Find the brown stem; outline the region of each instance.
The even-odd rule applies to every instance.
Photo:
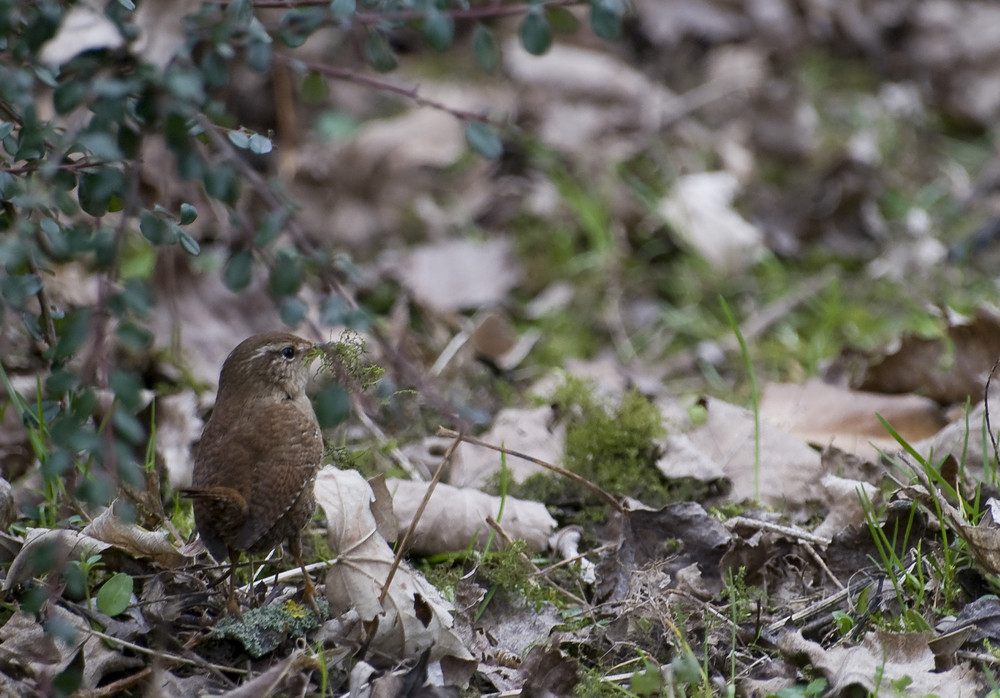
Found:
[[[302,66],[311,71],[331,78],[353,83],[376,90],[393,93],[406,97],[418,105],[436,109],[452,115],[463,121],[477,121],[501,128],[510,127],[509,123],[491,118],[485,114],[456,108],[420,95],[418,88],[401,86],[370,76],[361,74],[351,70],[314,62],[297,59],[283,54],[275,54],[275,58],[283,63]]]
[[[454,431],[440,426],[437,433],[440,436],[456,438],[471,444],[491,449],[507,455],[523,459],[563,476],[586,488],[613,507],[620,513],[624,513],[626,508],[612,495],[602,489],[594,483],[573,472],[526,454],[489,443]]]
[[[441,13],[459,20],[470,20],[494,18],[528,13],[536,6],[530,2],[506,5],[493,4],[487,7],[448,9],[440,10]],[[406,21],[425,18],[428,12],[420,10],[398,10],[382,12],[357,12],[349,18],[350,22],[367,25],[381,22]],[[253,5],[255,9],[275,8],[286,9],[297,7],[322,6],[329,5],[329,0],[254,0]],[[554,0],[545,3],[545,7],[560,6],[575,6],[584,4],[583,0]],[[226,6],[230,4],[230,0],[216,0],[215,4]]]
[[[382,588],[379,598],[379,604],[383,603],[388,593],[392,581],[400,563],[407,550],[408,544],[415,532],[416,527],[445,469],[462,439],[461,434],[455,433],[455,437],[444,455],[429,484],[423,498],[414,515],[410,526],[397,547],[397,551]]]

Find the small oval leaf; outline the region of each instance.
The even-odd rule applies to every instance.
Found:
[[[579,28],[580,23],[574,14],[570,12],[567,8],[559,6],[546,7],[545,16],[555,34],[571,34],[576,32]]]
[[[483,71],[492,74],[498,69],[501,59],[501,52],[499,44],[494,33],[486,26],[480,24],[474,29],[472,40],[472,48],[474,60]]]
[[[547,52],[552,43],[552,31],[548,21],[541,10],[537,6],[527,13],[520,27],[519,36],[522,45],[527,52],[533,55],[542,55]]]
[[[374,31],[369,34],[366,44],[365,52],[368,61],[378,72],[388,72],[395,69],[398,65],[398,61],[393,51],[386,38],[381,32]]]
[[[330,11],[335,18],[342,21],[348,18],[356,12],[356,0],[333,0],[330,4]]]
[[[191,236],[187,231],[180,227],[176,227],[175,230],[179,242],[182,248],[188,253],[193,256],[198,256],[200,253],[200,243]]]
[[[119,572],[114,575],[102,586],[97,595],[97,607],[100,612],[113,617],[119,615],[127,609],[133,592],[133,581],[132,577],[124,573]]]
[[[624,9],[620,2],[613,0],[599,0],[590,7],[590,22],[593,33],[600,38],[607,40],[614,40],[620,37],[622,30],[622,16]]]
[[[484,158],[491,159],[499,158],[503,152],[502,141],[494,128],[485,123],[477,121],[467,122],[465,130],[466,139],[470,147]]]
[[[454,33],[454,19],[449,15],[433,9],[426,16],[421,27],[424,38],[433,49],[440,52],[447,50],[452,44]]]
[[[253,259],[252,251],[244,249],[235,252],[231,255],[224,268],[223,275],[223,279],[227,287],[234,291],[238,291],[248,286],[251,280],[251,275]]]
[[[198,213],[196,207],[188,203],[182,203],[180,207],[180,225],[187,225],[193,222],[197,219]]]

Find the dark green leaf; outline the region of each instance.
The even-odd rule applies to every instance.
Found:
[[[326,100],[329,95],[329,85],[325,76],[315,72],[310,72],[305,75],[302,81],[300,92],[303,100],[308,103],[318,103]]]
[[[296,48],[301,46],[315,30],[321,26],[325,18],[325,8],[319,7],[301,7],[289,10],[282,18],[277,31],[278,38],[287,46],[291,48]]]
[[[141,143],[141,135],[138,131],[123,124],[119,124],[118,129],[118,146],[125,158],[138,158]]]
[[[205,173],[203,179],[206,192],[212,197],[231,205],[235,204],[239,191],[239,185],[234,166],[229,163],[220,163]]]
[[[131,322],[121,322],[116,328],[115,334],[121,344],[126,348],[136,352],[141,352],[146,351],[152,346],[153,340],[152,334],[145,328]]]
[[[227,287],[234,291],[238,291],[248,286],[251,280],[251,275],[253,260],[253,256],[251,250],[240,250],[233,253],[228,260],[224,268],[223,275],[223,279]]]
[[[472,36],[472,48],[474,60],[481,69],[490,74],[494,73],[500,65],[501,57],[500,47],[495,35],[489,28],[481,24],[477,24]]]
[[[184,67],[180,64],[175,64],[167,73],[164,79],[165,86],[176,97],[183,101],[187,101],[198,104],[202,103],[205,99],[204,85],[201,73],[193,67]]]
[[[331,295],[322,301],[319,312],[320,318],[320,322],[325,325],[334,326],[344,324],[346,318],[349,311],[347,303],[339,296]]]
[[[321,390],[316,396],[313,402],[315,412],[321,428],[326,429],[334,427],[343,422],[350,414],[350,397],[346,390],[338,385],[332,385]]]
[[[373,68],[380,72],[388,72],[393,70],[398,66],[398,61],[394,53],[385,36],[380,32],[376,30],[369,33],[365,48],[366,58]]]
[[[228,67],[225,58],[217,51],[208,51],[202,57],[199,66],[206,85],[212,89],[222,89],[228,84],[229,80]]]
[[[45,389],[47,394],[54,396],[61,396],[76,389],[80,384],[80,379],[71,369],[63,368],[51,373],[45,381]]]
[[[143,388],[142,382],[138,375],[134,372],[118,368],[113,368],[109,376],[109,385],[118,400],[130,411],[136,411],[142,407],[143,398],[141,392]]]
[[[333,141],[348,139],[354,136],[359,131],[359,123],[356,118],[348,114],[341,112],[324,111],[317,116],[314,127],[316,131],[324,140]]]
[[[117,140],[113,138],[109,133],[103,132],[89,132],[81,134],[78,140],[78,144],[87,151],[89,151],[96,159],[107,162],[118,160],[122,158],[122,153],[118,146]]]
[[[597,37],[607,40],[614,40],[620,37],[622,30],[622,17],[624,8],[620,0],[597,0],[590,6],[590,21],[592,30]]]
[[[452,45],[454,33],[454,21],[452,17],[445,13],[432,9],[423,20],[421,27],[422,33],[425,39],[432,48],[438,51],[445,51]]]
[[[485,158],[490,159],[499,158],[503,152],[503,146],[500,138],[495,129],[488,124],[478,121],[471,121],[466,124],[465,131],[466,140],[471,148]]]
[[[116,435],[129,444],[133,446],[144,446],[147,442],[147,436],[144,425],[136,416],[122,409],[116,409],[113,413],[112,420]]]
[[[149,210],[143,210],[140,214],[140,231],[145,238],[155,245],[172,244],[175,240],[175,235],[167,221]]]
[[[113,575],[99,590],[97,596],[97,607],[100,612],[112,617],[119,615],[127,609],[133,592],[133,577],[120,572]]]
[[[65,114],[81,104],[86,96],[88,88],[88,82],[77,80],[68,80],[58,87],[53,93],[53,104],[58,114]]]
[[[18,181],[10,172],[0,172],[0,200],[4,201],[8,201],[16,195],[20,187],[18,185]]]
[[[347,19],[356,12],[356,0],[333,0],[330,4],[330,11],[336,19],[341,20]]]
[[[51,351],[51,357],[55,362],[74,356],[83,345],[89,334],[91,322],[91,311],[85,307],[67,313],[64,319],[57,323],[57,331],[59,338],[55,346]]]
[[[196,256],[200,254],[200,243],[186,230],[178,226],[174,226],[174,232],[182,248],[189,254],[193,256]]]
[[[526,15],[520,27],[519,36],[523,48],[532,55],[542,55],[547,52],[552,43],[552,30],[545,16],[539,7],[535,6]]]
[[[232,0],[226,8],[226,18],[242,29],[247,27],[253,17],[253,6],[251,0]]]
[[[196,207],[188,203],[182,203],[180,207],[180,221],[181,225],[187,225],[193,222],[197,219],[198,213]]]
[[[28,274],[6,274],[0,278],[0,294],[8,304],[15,308],[23,308],[28,298],[35,295],[42,287],[41,278],[36,274],[26,273]]]
[[[260,247],[265,247],[278,237],[287,218],[287,211],[284,209],[278,209],[268,213],[263,217],[254,240],[255,244]]]
[[[303,283],[304,267],[302,259],[296,251],[291,249],[283,249],[277,255],[271,268],[270,279],[270,288],[274,296],[279,297],[288,296],[297,293]]]
[[[280,301],[279,308],[279,313],[282,320],[286,325],[293,328],[299,325],[305,319],[307,308],[304,302],[297,297],[293,296],[287,296]]]
[[[254,39],[248,43],[245,53],[245,57],[248,64],[253,70],[262,73],[268,72],[271,68],[273,63],[273,53],[271,41],[266,41]]]
[[[78,196],[81,208],[88,214],[95,217],[102,217],[119,202],[123,201],[126,184],[123,172],[113,167],[103,167],[80,174]]]
[[[551,26],[553,33],[562,34],[571,34],[576,32],[579,27],[579,20],[567,8],[558,6],[553,6],[545,8],[545,16]]]

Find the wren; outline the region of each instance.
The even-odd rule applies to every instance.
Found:
[[[324,451],[319,424],[305,390],[315,344],[288,333],[272,332],[252,336],[233,349],[222,366],[215,408],[204,429],[196,455],[191,487],[181,492],[192,499],[196,527],[209,553],[219,562],[230,559],[227,609],[232,615],[240,615],[235,593],[235,568],[242,552],[251,555],[268,552],[288,540],[290,553],[302,570],[304,581],[304,599],[315,607],[315,591],[302,559],[301,532],[311,519],[315,509],[314,484]]]

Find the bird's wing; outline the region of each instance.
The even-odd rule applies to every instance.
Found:
[[[252,547],[283,518],[304,493],[304,488],[309,488],[308,497],[312,497],[311,487],[322,458],[323,444],[318,424],[290,400],[268,408],[268,419],[261,429],[258,418],[242,419],[234,431],[252,453],[244,490],[249,512],[233,542],[235,549],[246,550]]]

